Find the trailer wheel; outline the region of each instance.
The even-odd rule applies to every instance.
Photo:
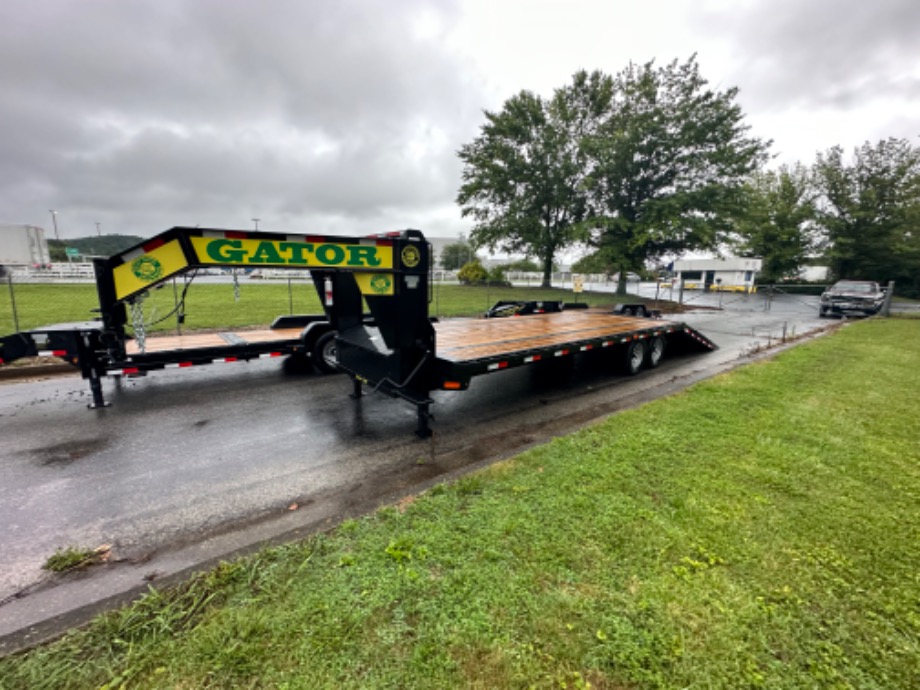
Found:
[[[646,350],[645,343],[640,340],[634,340],[626,347],[624,365],[625,372],[629,375],[635,375],[641,370],[646,358]]]
[[[666,347],[666,339],[661,335],[657,335],[652,338],[648,346],[647,358],[646,363],[649,368],[654,368],[658,366],[663,358]]]
[[[332,373],[337,371],[336,342],[336,331],[328,331],[320,336],[315,343],[312,350],[312,360],[316,368],[322,373]]]

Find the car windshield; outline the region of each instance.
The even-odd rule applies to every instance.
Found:
[[[871,293],[875,291],[871,283],[853,282],[845,282],[840,282],[835,285],[834,289],[842,291],[865,293]]]

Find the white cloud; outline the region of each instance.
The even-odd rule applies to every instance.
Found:
[[[65,237],[92,234],[98,220],[105,230],[149,235],[177,224],[246,227],[258,216],[264,229],[309,228],[311,232],[361,233],[415,225],[439,237],[470,229],[454,204],[461,170],[455,151],[478,133],[483,109],[498,110],[506,98],[526,88],[547,95],[581,68],[615,74],[631,62],[684,60],[696,52],[703,73],[717,89],[740,86],[740,101],[757,136],[773,139],[780,160],[811,162],[815,152],[838,143],[848,148],[887,136],[915,137],[920,119],[920,23],[917,3],[893,0],[872,3],[776,0],[634,3],[605,0],[466,0],[454,2],[353,0],[331,3],[314,0],[159,0],[155,3],[45,1],[10,5],[0,26],[0,119],[0,220],[49,225],[48,208],[56,208]]]

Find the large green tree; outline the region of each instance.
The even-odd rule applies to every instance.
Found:
[[[525,90],[506,101],[499,112],[485,112],[486,121],[475,140],[461,147],[458,154],[463,163],[462,184],[457,199],[464,215],[476,221],[470,237],[474,244],[513,253],[523,253],[538,258],[543,272],[543,285],[549,287],[555,255],[576,239],[578,223],[586,217],[587,203],[584,181],[588,166],[581,145],[585,137],[596,135],[602,119],[607,114],[611,95],[611,79],[599,72],[578,72],[571,84],[556,91],[549,101]]]
[[[815,192],[810,171],[800,164],[754,174],[746,186],[747,204],[744,212],[737,222],[735,248],[738,255],[763,258],[760,281],[771,283],[795,275],[818,244],[815,225]]]
[[[743,183],[766,161],[769,143],[749,135],[740,106],[736,102],[737,88],[717,91],[708,88],[694,56],[681,65],[675,61],[663,67],[631,64],[614,78],[611,109],[597,133],[586,137],[581,148],[590,160],[589,183],[593,213],[583,225],[597,248],[605,255],[619,259],[621,278],[629,270],[641,270],[647,261],[691,250],[713,248],[728,230],[744,203]],[[625,292],[625,281],[621,280],[617,291]]]
[[[822,195],[818,218],[827,235],[828,249],[832,272],[836,277],[898,282],[902,294],[920,295],[920,150],[903,139],[888,138],[873,145],[868,142],[854,150],[851,163],[845,160],[843,149],[838,146],[818,155],[814,168],[816,180]]]
[[[443,268],[447,270],[457,270],[467,263],[476,258],[473,247],[461,237],[460,241],[446,245],[441,252],[440,259],[440,263]]]

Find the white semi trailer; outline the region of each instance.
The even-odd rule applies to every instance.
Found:
[[[45,267],[51,264],[49,251],[43,228],[32,225],[22,224],[18,225],[0,225],[0,267]]]

